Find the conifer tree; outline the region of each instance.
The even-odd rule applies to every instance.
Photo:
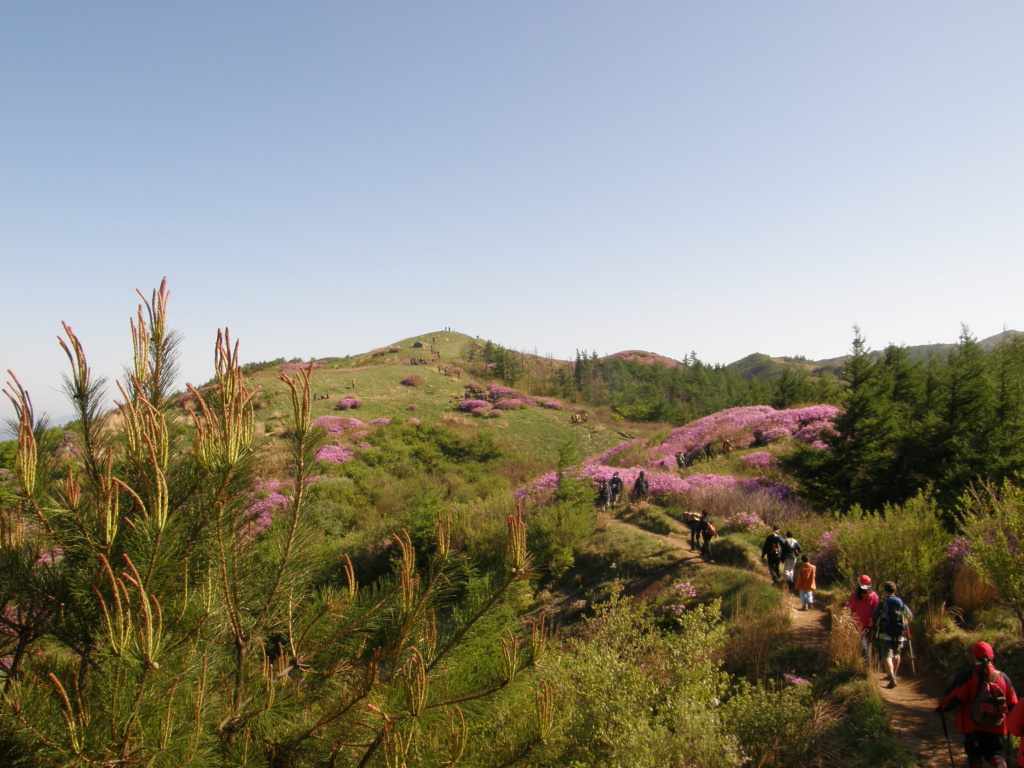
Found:
[[[454,765],[468,747],[464,706],[506,687],[544,651],[545,628],[542,619],[521,639],[507,622],[493,622],[506,598],[531,576],[523,519],[510,515],[507,562],[499,573],[480,575],[452,546],[448,523],[439,516],[431,556],[419,558],[406,531],[393,535],[393,575],[372,585],[359,585],[350,559],[321,563],[310,545],[318,533],[304,508],[314,457],[325,436],[310,419],[312,367],[280,376],[291,396],[289,500],[282,514],[272,518],[255,497],[259,446],[253,435],[253,397],[239,362],[239,347],[226,330],[217,334],[214,385],[172,399],[165,283],[132,325],[135,357],[114,414],[102,413],[102,382],[92,377],[82,344],[66,324],[62,344],[73,367],[66,386],[78,410],[76,455],[64,455],[41,435],[28,392],[13,377],[5,390],[18,415],[17,494],[0,509],[0,656],[11,656],[1,668],[0,737],[10,766],[343,766]],[[469,639],[492,646],[493,668],[470,676],[460,666],[458,651]],[[185,430],[185,414],[170,401],[190,407],[192,427]]]

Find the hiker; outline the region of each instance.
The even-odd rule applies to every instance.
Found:
[[[704,452],[707,460],[712,460],[714,453],[714,447],[711,441],[708,441],[704,447]]]
[[[690,531],[690,551],[698,551],[700,547],[700,535],[702,526],[704,521],[707,517],[707,512],[703,510],[697,518],[689,517],[686,523]]]
[[[773,585],[777,585],[780,580],[779,566],[782,561],[782,554],[784,541],[779,533],[779,526],[774,526],[771,533],[767,536],[762,547],[761,558],[763,562],[767,558],[767,566],[772,578]]]
[[[633,485],[632,493],[635,500],[640,501],[646,500],[649,492],[649,484],[644,471],[641,470]]]
[[[782,555],[783,561],[783,573],[786,584],[791,593],[795,593],[794,580],[797,567],[798,558],[803,551],[799,543],[793,536],[791,531],[787,531],[785,539],[783,541]]]
[[[870,645],[870,638],[873,626],[873,613],[879,602],[879,596],[871,588],[871,580],[868,575],[864,574],[859,577],[858,585],[844,606],[853,614],[855,622],[861,631],[861,645],[866,663],[869,659]]]
[[[682,469],[686,468],[686,460],[684,452],[677,452],[675,455],[675,459],[677,464],[677,468]]]
[[[618,472],[614,472],[609,484],[610,496],[610,503],[613,508],[617,504],[623,489],[623,482]]]
[[[717,530],[713,523],[705,512],[702,516],[700,526],[701,547],[700,554],[706,558],[708,562],[714,562],[712,557],[711,546],[711,542],[712,538],[718,535]]]
[[[597,506],[603,510],[607,511],[610,499],[610,492],[608,484],[606,480],[602,479],[599,484],[597,498]]]
[[[874,629],[874,638],[877,643],[879,656],[883,661],[889,682],[887,688],[897,687],[896,677],[901,659],[902,648],[908,633],[908,624],[913,618],[912,612],[896,594],[896,584],[888,580],[883,586],[884,596],[875,608],[872,615],[872,622]]]
[[[1011,711],[1006,722],[1007,729],[1009,734],[1020,737],[1024,736],[1024,706],[1018,707],[1015,706]],[[1020,743],[1016,757],[1016,762],[1017,766],[1024,766],[1024,738],[1021,738]]]
[[[939,714],[957,707],[956,729],[965,736],[964,744],[969,768],[981,768],[984,760],[995,768],[1006,768],[1006,763],[1003,754],[1005,737],[1009,730],[1007,715],[1017,702],[1017,696],[1009,678],[993,666],[994,654],[991,646],[983,641],[973,646],[973,655],[977,661],[972,667],[961,672],[947,690],[945,696],[935,710]],[[1019,714],[1012,718],[1015,725],[1022,719]]]
[[[722,452],[726,454],[730,454],[733,450],[732,441],[727,437],[723,438],[722,445]]]
[[[800,610],[805,611],[813,608],[813,592],[816,588],[816,566],[810,563],[808,555],[804,555],[800,558],[802,563],[796,574],[794,585],[799,594],[801,602],[801,606]]]

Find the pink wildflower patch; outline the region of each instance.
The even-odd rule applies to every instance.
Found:
[[[339,444],[332,445],[326,445],[320,448],[316,456],[317,460],[329,462],[335,464],[343,464],[348,462],[355,456],[351,446]]]
[[[675,453],[691,454],[709,442],[717,448],[724,438],[730,439],[734,448],[746,448],[756,443],[765,444],[793,437],[799,434],[799,439],[805,442],[813,442],[818,434],[835,429],[833,423],[840,410],[835,406],[824,404],[803,408],[778,411],[768,406],[749,406],[727,409],[694,421],[671,432],[667,440],[655,450],[655,462],[666,467],[674,466]]]
[[[417,404],[413,403],[408,406],[408,410],[413,411],[417,411],[419,407]]]
[[[388,425],[391,423],[391,419],[387,417],[381,417],[370,422],[370,426],[375,427],[383,427]]]
[[[516,389],[492,383],[489,387],[488,393],[491,400],[499,400],[505,398],[513,398],[520,397],[521,393]]]
[[[337,403],[335,407],[338,410],[347,410],[357,408],[363,405],[363,400],[350,396],[348,396]]]
[[[421,422],[418,418],[413,417],[413,418],[408,419],[407,423],[412,426],[418,426],[422,423]]]
[[[250,541],[265,531],[272,525],[274,512],[291,504],[292,498],[275,491],[262,498],[255,498],[244,513],[244,519],[238,531],[244,540]]]
[[[369,442],[363,441],[357,444],[360,449],[368,449],[372,448],[372,446]]]
[[[459,402],[458,409],[463,411],[475,413],[487,411],[491,409],[491,404],[485,400],[473,399],[466,399]]]
[[[776,463],[776,459],[774,455],[766,451],[758,451],[741,456],[741,459],[748,467],[765,469]]]

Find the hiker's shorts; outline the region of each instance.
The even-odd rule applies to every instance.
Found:
[[[901,638],[896,640],[886,639],[879,639],[878,643],[879,653],[881,659],[899,658],[905,641]]]

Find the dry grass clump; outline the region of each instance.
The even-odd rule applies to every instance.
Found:
[[[829,646],[830,662],[839,669],[854,673],[863,671],[864,665],[861,643],[862,630],[857,624],[852,613],[843,607],[837,611],[833,611],[832,616]]]
[[[951,590],[952,603],[956,606],[965,614],[969,614],[979,609],[987,608],[997,600],[998,595],[995,589],[981,578],[968,563],[964,562],[956,566],[953,574]]]
[[[772,605],[766,606],[764,597],[756,587],[745,588],[737,595],[735,609],[731,624],[735,631],[727,643],[726,656],[734,663],[740,664],[748,678],[757,680],[764,678],[771,652],[782,645],[789,631],[791,616],[788,606],[780,601],[774,601]]]

